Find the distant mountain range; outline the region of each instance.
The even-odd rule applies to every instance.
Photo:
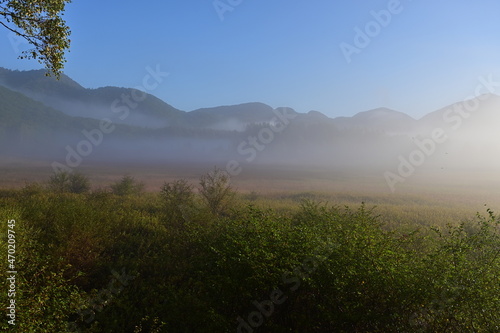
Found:
[[[129,88],[107,87],[95,89],[86,89],[64,74],[59,81],[45,75],[45,70],[23,71],[13,71],[0,67],[0,85],[13,91],[20,93],[33,100],[40,102],[69,116],[95,118],[109,117],[112,111],[114,101],[118,100],[114,107],[129,107],[133,112],[124,120],[118,119],[114,122],[119,122],[134,126],[157,128],[172,126],[183,127],[242,131],[250,124],[269,122],[274,117],[273,108],[263,103],[248,103],[237,105],[204,108],[188,112],[179,110],[152,95],[147,94],[145,100],[137,103],[132,98],[133,94],[142,95],[142,93]],[[301,114],[301,120],[314,122],[325,121],[335,124],[339,129],[352,128],[362,128],[390,132],[400,130],[404,128],[409,129],[416,123],[414,119],[402,113],[388,109],[382,108],[359,113],[353,117],[342,117],[331,119],[317,111],[312,111],[306,114]],[[288,112],[298,115],[292,108]],[[133,109],[129,106],[138,105]]]
[[[0,68],[0,157],[14,155],[60,160],[68,155],[68,147],[77,151],[78,144],[88,139],[83,133],[94,133],[102,127],[102,119],[108,119],[113,130],[102,137],[85,159],[142,159],[158,161],[180,160],[213,162],[234,159],[243,163],[284,163],[342,165],[362,165],[369,162],[389,165],[396,163],[398,156],[414,148],[415,137],[430,137],[435,128],[442,128],[448,138],[454,138],[452,148],[447,141],[447,148],[456,153],[456,162],[465,155],[476,156],[478,152],[497,151],[499,146],[500,96],[483,94],[477,108],[470,112],[460,112],[456,109],[464,106],[461,102],[430,113],[418,120],[398,111],[382,108],[361,112],[351,117],[330,118],[316,110],[301,114],[287,107],[274,109],[264,103],[249,103],[200,109],[188,112],[179,110],[156,97],[131,88],[109,87],[88,90],[64,74],[59,81],[45,75],[45,70],[17,71]]]

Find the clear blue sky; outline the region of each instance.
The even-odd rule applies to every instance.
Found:
[[[66,19],[72,30],[72,44],[65,73],[86,87],[93,88],[110,85],[128,87],[140,85],[148,67],[159,67],[170,74],[165,81],[152,93],[177,108],[188,111],[196,108],[259,101],[275,107],[288,106],[302,112],[317,110],[331,116],[349,115],[381,106],[396,109],[417,118],[440,107],[462,100],[473,93],[480,76],[492,75],[500,81],[500,0],[400,0],[399,13],[392,14],[391,21],[371,38],[369,44],[351,57],[349,65],[340,48],[342,42],[354,45],[355,26],[363,30],[375,19],[369,12],[387,9],[391,1],[385,0],[292,0],[221,0],[220,3],[241,3],[225,13],[223,22],[214,7],[213,0],[152,0],[143,2],[126,0],[75,1],[67,6]],[[0,66],[15,69],[42,68],[37,62],[18,60],[5,29],[0,32]]]

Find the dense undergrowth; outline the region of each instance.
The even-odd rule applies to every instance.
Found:
[[[364,206],[352,209],[305,201],[298,208],[288,212],[258,208],[249,202],[234,200],[214,205],[211,183],[197,193],[187,182],[179,181],[164,186],[160,194],[119,194],[104,190],[75,194],[30,184],[21,190],[0,191],[0,215],[3,222],[0,257],[3,271],[7,271],[7,220],[16,219],[17,314],[15,327],[8,325],[6,315],[0,324],[0,328],[21,332],[371,332],[500,332],[500,244],[499,219],[493,212],[452,226],[437,228],[418,226],[397,230],[385,228],[376,212]],[[6,281],[2,278],[0,301],[4,306],[8,303]]]

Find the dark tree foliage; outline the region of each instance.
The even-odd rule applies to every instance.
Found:
[[[65,60],[65,52],[69,49],[70,43],[69,37],[71,32],[62,16],[66,5],[71,0],[0,0],[0,24],[17,35],[25,39],[34,48],[24,51],[20,57],[22,59],[36,59],[49,70],[48,74],[53,74],[57,77],[59,77],[64,66]]]

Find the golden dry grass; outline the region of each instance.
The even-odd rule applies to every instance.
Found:
[[[447,223],[456,223],[466,219],[473,218],[476,212],[485,213],[487,207],[497,212],[500,208],[500,179],[494,172],[472,173],[455,170],[441,170],[437,172],[418,172],[399,185],[395,193],[391,193],[383,177],[383,170],[345,170],[303,169],[284,167],[247,166],[241,174],[232,178],[232,185],[238,192],[241,200],[260,206],[286,211],[295,209],[302,199],[310,199],[334,205],[356,207],[363,202],[369,207],[373,207],[382,220],[390,226],[413,225],[443,225]],[[201,175],[211,170],[214,166],[198,165],[153,164],[130,163],[113,165],[93,162],[84,164],[77,170],[89,177],[94,188],[105,188],[128,173],[145,184],[145,191],[153,193],[158,192],[164,183],[183,178],[196,186]],[[36,182],[45,183],[53,172],[48,161],[27,161],[20,159],[1,159],[0,164],[0,189],[21,188],[28,183]]]

